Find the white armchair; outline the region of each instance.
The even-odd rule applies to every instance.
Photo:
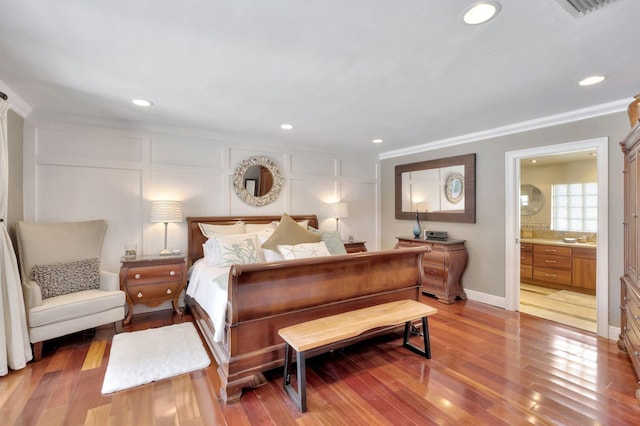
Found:
[[[54,223],[38,223],[18,222],[16,226],[20,269],[30,341],[34,348],[34,361],[41,359],[43,341],[113,322],[118,331],[125,312],[125,293],[119,290],[119,278],[117,274],[98,270],[99,260],[108,224],[106,220]]]

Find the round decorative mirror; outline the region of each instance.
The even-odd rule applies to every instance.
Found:
[[[460,173],[454,173],[448,176],[445,186],[445,195],[448,201],[453,204],[456,204],[460,202],[464,196],[464,176]]]
[[[522,184],[520,191],[520,198],[521,216],[530,216],[538,212],[543,208],[545,199],[544,195],[540,189],[533,185],[529,184]]]
[[[263,156],[254,156],[239,163],[234,172],[234,189],[239,198],[247,204],[254,206],[263,206],[274,202],[278,197],[283,183],[283,179],[280,175],[279,169],[272,160]]]

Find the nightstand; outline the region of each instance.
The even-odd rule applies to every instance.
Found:
[[[154,256],[139,256],[131,258],[122,257],[121,261],[120,278],[120,289],[125,292],[128,312],[124,322],[125,326],[130,324],[134,305],[140,303],[149,306],[157,306],[166,301],[171,300],[175,311],[181,317],[183,313],[178,304],[179,298],[182,291],[186,286],[186,279],[187,273],[184,255],[170,255],[164,256],[156,255]]]
[[[367,252],[366,242],[364,241],[355,240],[351,241],[343,241],[343,243],[348,254],[349,253]]]

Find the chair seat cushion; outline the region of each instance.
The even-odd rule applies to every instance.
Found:
[[[100,262],[99,258],[86,259],[64,263],[58,263],[42,265],[35,265],[31,272],[33,280],[40,286],[43,300],[45,299],[79,291],[99,288],[100,282],[99,272]]]
[[[89,316],[102,311],[106,311],[118,307],[124,306],[125,302],[125,295],[123,291],[84,290],[82,291],[44,299],[42,305],[35,307],[28,311],[28,324],[31,328],[65,321],[77,318]]]

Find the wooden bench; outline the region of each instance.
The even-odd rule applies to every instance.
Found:
[[[286,342],[284,368],[283,387],[302,412],[306,412],[306,384],[305,355],[307,351],[342,341],[359,335],[369,330],[380,327],[405,324],[403,346],[429,359],[431,355],[427,317],[437,313],[436,309],[414,300],[402,300],[369,307],[305,322],[280,329],[278,333]],[[411,322],[418,319],[422,319],[422,333],[424,340],[424,350],[412,345],[409,341]],[[297,352],[296,358],[297,368],[296,372],[298,388],[297,393],[291,384],[292,349]]]

